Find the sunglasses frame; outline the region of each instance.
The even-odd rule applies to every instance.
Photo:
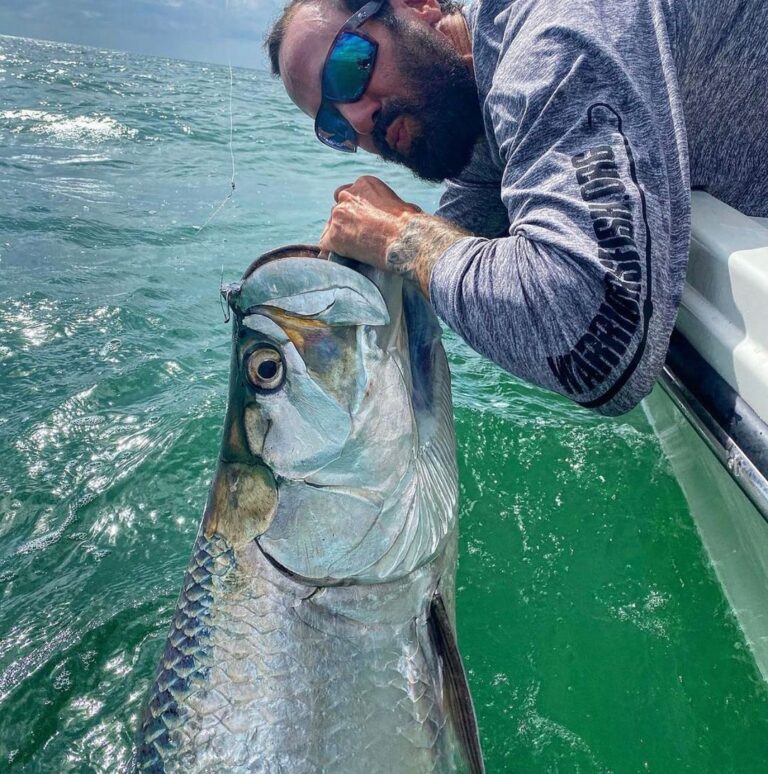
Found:
[[[335,36],[327,52],[320,75],[321,85],[321,103],[315,118],[315,135],[323,144],[342,152],[354,153],[357,149],[357,141],[348,140],[348,144],[339,144],[335,143],[327,137],[323,137],[318,120],[324,109],[333,113],[349,128],[356,138],[357,134],[355,130],[334,106],[334,102],[350,104],[361,99],[370,82],[375,65],[378,48],[378,43],[367,35],[358,29],[364,23],[378,12],[385,5],[385,0],[372,0],[363,6],[344,23]],[[351,33],[370,43],[372,47],[372,61],[368,78],[362,91],[358,97],[349,100],[329,99],[323,93],[324,73],[329,60],[340,38],[345,33]]]

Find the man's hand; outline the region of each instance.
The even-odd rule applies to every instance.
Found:
[[[336,202],[319,242],[320,249],[332,251],[384,270],[394,272],[417,282],[425,296],[429,298],[429,282],[432,266],[450,244],[469,234],[439,218],[425,215],[418,207],[399,198],[395,192],[379,179],[371,176],[362,176],[354,183],[339,187],[334,194]]]
[[[419,208],[400,199],[394,191],[379,179],[371,176],[362,176],[353,183],[340,186],[334,193],[336,203],[331,212],[330,218],[320,238],[320,247],[385,270],[386,252],[413,216],[421,212]]]

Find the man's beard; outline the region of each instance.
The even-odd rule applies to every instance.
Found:
[[[415,96],[411,99],[394,99],[386,103],[376,118],[372,137],[378,152],[383,158],[406,166],[422,179],[437,182],[456,176],[469,162],[475,144],[483,129],[482,117],[475,82],[470,70],[449,42],[415,24],[396,19],[392,33],[399,59],[399,68],[409,86],[409,91]],[[386,130],[396,118],[410,116],[420,129],[417,136],[412,136],[408,152],[400,153],[386,142]]]

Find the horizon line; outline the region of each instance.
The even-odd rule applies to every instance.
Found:
[[[115,49],[87,44],[56,40],[45,38],[37,38],[26,36],[16,35],[0,32],[0,38],[8,38],[17,40],[47,43],[64,46],[69,46],[112,53],[126,54],[135,56],[193,64],[203,64],[227,68],[249,70],[265,73],[271,76],[270,70],[265,67],[234,65],[230,63],[216,62],[200,59],[189,59],[164,55],[144,53],[122,49]]]

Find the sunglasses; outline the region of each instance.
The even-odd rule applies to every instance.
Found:
[[[352,103],[362,98],[371,78],[379,44],[357,29],[366,21],[377,13],[384,4],[385,0],[373,0],[362,7],[344,23],[330,47],[324,63],[321,78],[321,104],[315,119],[315,132],[318,139],[330,147],[343,152],[355,152],[357,148],[357,133],[350,123],[342,116],[333,103]]]

